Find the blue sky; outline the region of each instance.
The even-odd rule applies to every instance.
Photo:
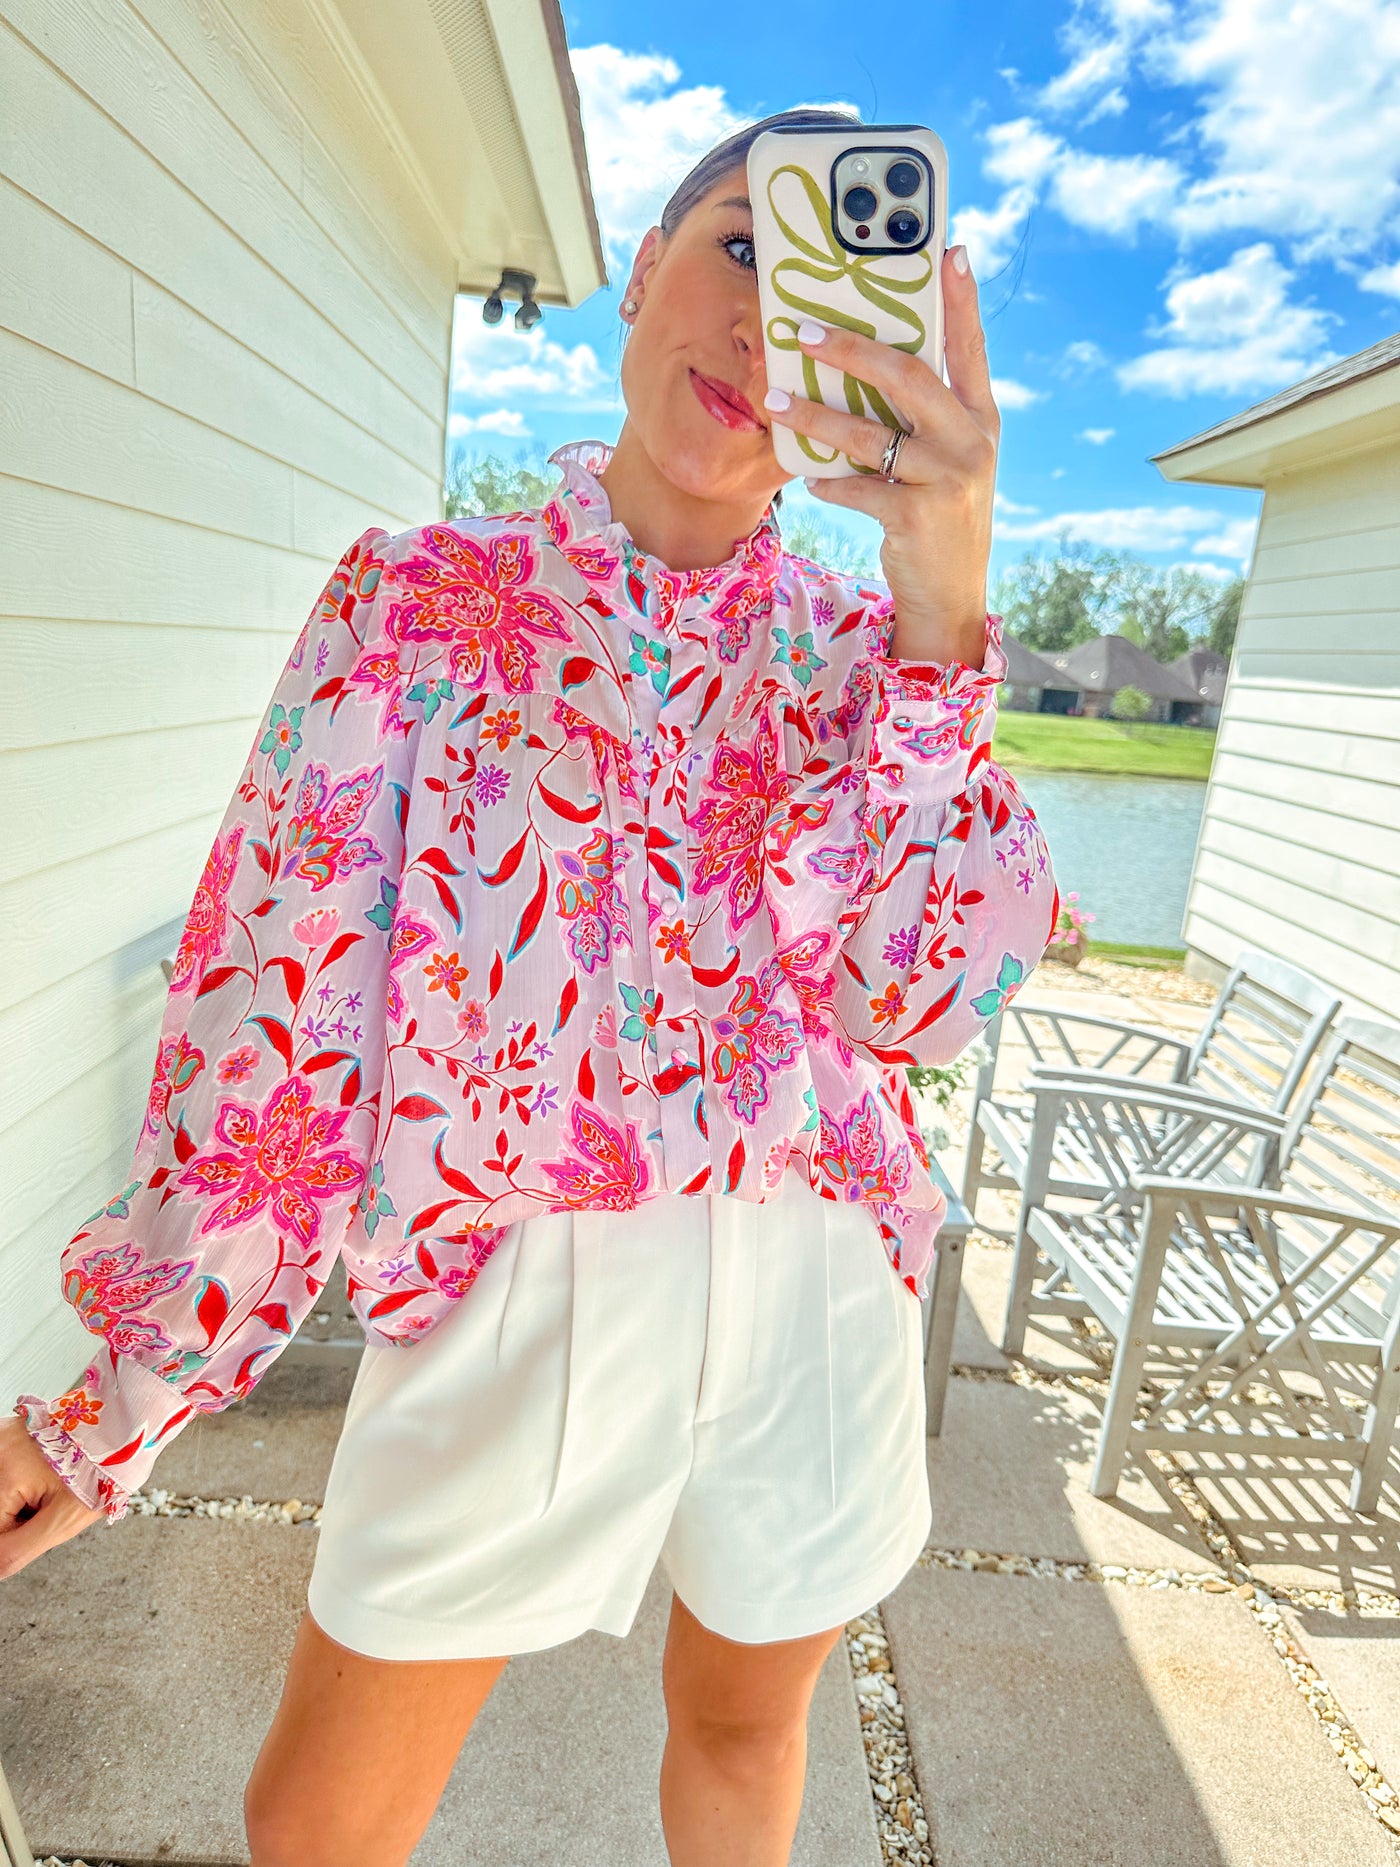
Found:
[[[458,301],[450,429],[469,446],[512,453],[518,445],[618,435],[619,303],[636,245],[694,159],[733,127],[799,103],[845,103],[869,120],[926,122],[949,150],[951,242],[966,241],[979,287],[1002,429],[991,577],[1029,550],[1054,551],[1061,530],[1091,546],[1133,550],[1158,565],[1189,564],[1221,578],[1247,571],[1260,502],[1256,491],[1168,483],[1147,457],[1400,329],[1400,10],[1393,0],[996,0],[973,6],[926,0],[868,10],[822,0],[786,7],[721,0],[671,9],[629,0],[565,0],[564,10],[611,283],[574,312],[552,309],[529,336],[480,323],[479,300]],[[822,518],[878,545],[874,522],[822,505]],[[882,56],[862,23],[879,20],[888,43]],[[786,510],[810,502],[799,481],[785,495]]]

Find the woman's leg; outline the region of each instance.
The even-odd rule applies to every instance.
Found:
[[[431,1819],[468,1730],[508,1659],[433,1661],[377,1661],[338,1644],[322,1631],[307,1610],[302,1617],[278,1709],[256,1760],[244,1796],[244,1814],[253,1867],[403,1867]]]
[[[672,1867],[786,1867],[801,1808],[806,1765],[808,1711],[817,1676],[844,1628],[838,1627],[804,1638],[760,1644],[735,1643],[706,1629],[675,1594],[663,1661],[663,1683],[669,1726],[660,1777],[661,1816]]]

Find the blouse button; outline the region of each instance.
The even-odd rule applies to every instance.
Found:
[[[663,914],[669,918],[673,918],[681,912],[681,904],[679,898],[673,894],[668,894],[663,899],[661,905]]]
[[[692,1053],[682,1045],[671,1049],[670,1058],[673,1065],[682,1066],[689,1064],[692,1060]]]

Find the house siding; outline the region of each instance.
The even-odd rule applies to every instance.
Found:
[[[59,1295],[58,1250],[121,1182],[139,1129],[166,987],[158,962],[173,949],[213,835],[283,662],[335,559],[371,523],[396,529],[440,515],[456,257],[311,6],[252,0],[5,0],[0,27],[0,251],[0,378],[5,388],[0,450],[6,541],[0,619],[6,701],[0,745],[7,823],[0,868],[6,961],[0,972],[0,1125],[10,1199],[0,1250],[0,1362],[9,1391],[52,1392],[79,1373],[93,1345]]]
[[[1230,965],[1245,944],[1259,945],[1313,970],[1344,994],[1353,1010],[1394,1019],[1400,1000],[1400,700],[1400,450],[1391,442],[1270,481],[1265,496],[1224,705],[1185,924],[1187,947],[1218,965]]]

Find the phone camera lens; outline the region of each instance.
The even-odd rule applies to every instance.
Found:
[[[921,169],[914,163],[907,160],[898,160],[892,163],[886,174],[885,183],[890,193],[900,198],[912,197],[919,189],[923,179]]]
[[[922,230],[922,222],[917,214],[907,209],[898,209],[889,215],[886,222],[886,234],[893,244],[908,246],[917,241]]]
[[[873,190],[863,185],[850,187],[844,195],[843,204],[845,211],[854,221],[867,221],[874,213],[878,204],[877,197]]]

